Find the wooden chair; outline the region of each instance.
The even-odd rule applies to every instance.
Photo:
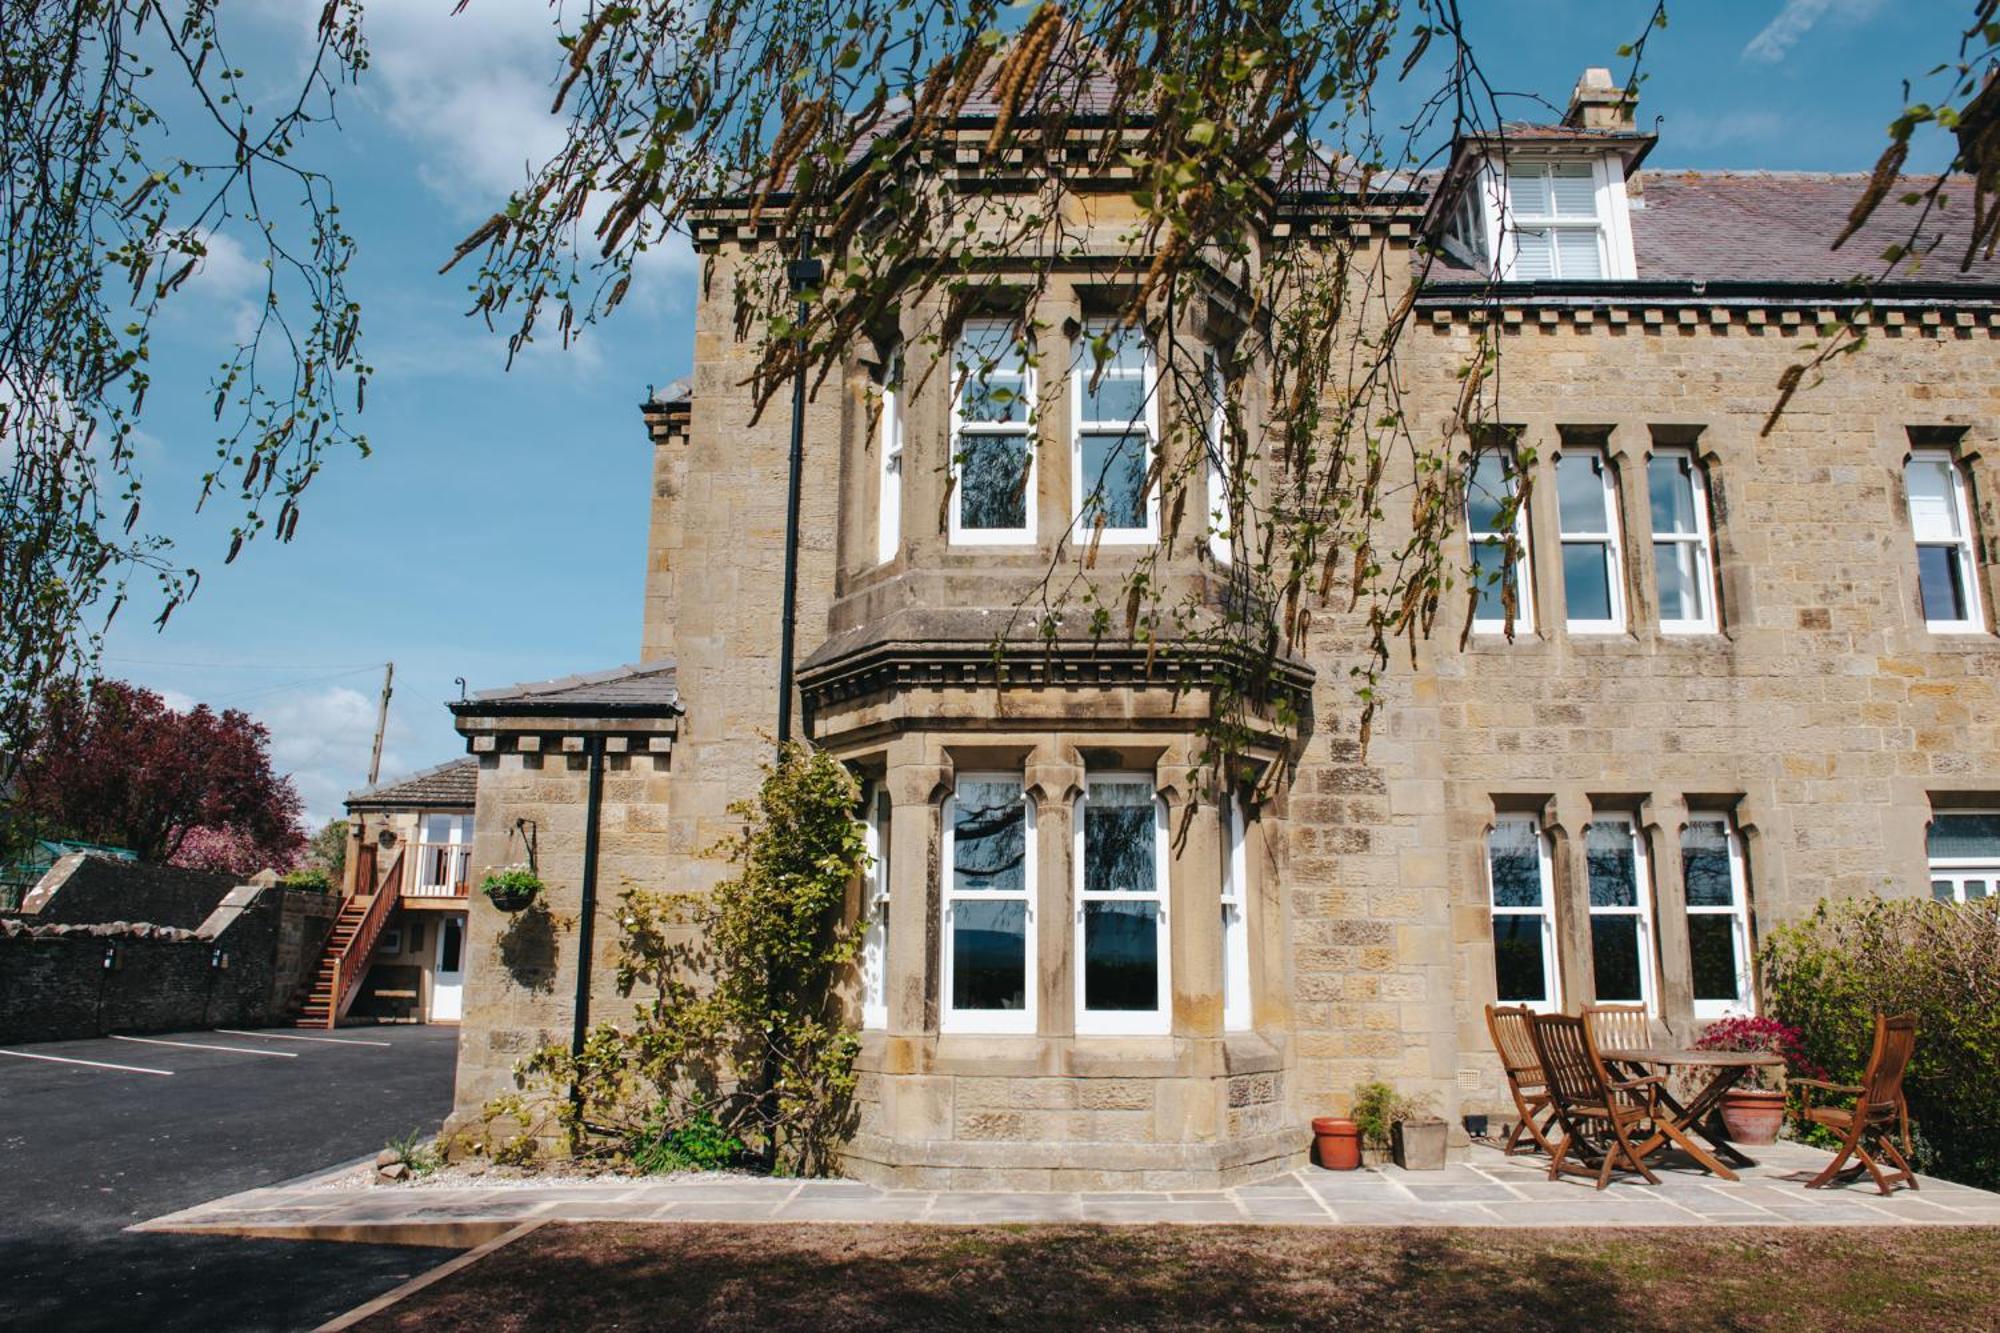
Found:
[[[1525,1006],[1485,1006],[1489,1034],[1501,1061],[1517,1111],[1517,1119],[1502,1147],[1505,1155],[1537,1150],[1552,1156],[1556,1149],[1547,1136],[1557,1122],[1531,1031],[1533,1012]],[[1525,1137],[1533,1140],[1534,1149],[1525,1148],[1520,1141]]]
[[[1607,1004],[1585,1004],[1580,1010],[1595,1048],[1598,1052],[1645,1049],[1657,1044],[1652,1020],[1643,1005]],[[1645,1075],[1643,1067],[1613,1061],[1607,1068],[1617,1077],[1634,1078]]]
[[[1790,1086],[1857,1098],[1853,1109],[1811,1106],[1811,1093],[1806,1093],[1806,1118],[1843,1136],[1841,1148],[1826,1169],[1805,1184],[1807,1188],[1822,1188],[1838,1178],[1845,1182],[1867,1170],[1884,1196],[1892,1193],[1896,1182],[1918,1190],[1918,1181],[1905,1155],[1910,1149],[1907,1106],[1902,1089],[1903,1078],[1913,1054],[1916,1037],[1916,1016],[1910,1013],[1891,1017],[1877,1014],[1873,1048],[1860,1086],[1843,1086],[1812,1079],[1791,1079]],[[1887,1174],[1869,1148],[1869,1137],[1898,1170]],[[1853,1156],[1860,1161],[1850,1168],[1844,1165]]]
[[[1636,1174],[1653,1184],[1659,1184],[1644,1159],[1670,1142],[1691,1147],[1661,1102],[1665,1078],[1656,1075],[1633,1078],[1613,1078],[1592,1041],[1585,1018],[1536,1015],[1530,1026],[1552,1100],[1567,1137],[1552,1155],[1549,1178],[1554,1181],[1563,1172],[1595,1176],[1597,1189],[1606,1189],[1615,1171]]]

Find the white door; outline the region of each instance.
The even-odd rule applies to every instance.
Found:
[[[458,1022],[462,1016],[464,939],[465,917],[457,915],[444,915],[439,918],[430,1017],[431,1022]]]

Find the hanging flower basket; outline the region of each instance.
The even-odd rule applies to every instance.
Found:
[[[520,912],[535,902],[542,892],[543,883],[533,871],[521,866],[511,866],[487,873],[481,884],[481,890],[499,910],[510,913]]]

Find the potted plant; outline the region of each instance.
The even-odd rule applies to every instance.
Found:
[[[1356,1088],[1353,1118],[1360,1128],[1363,1142],[1378,1158],[1385,1149],[1399,1167],[1409,1170],[1435,1170],[1444,1168],[1448,1126],[1430,1110],[1428,1097],[1406,1097],[1386,1083],[1376,1081]]]
[[[481,890],[497,908],[505,912],[514,913],[522,911],[536,901],[543,889],[543,884],[534,871],[523,865],[511,865],[491,871],[481,881]]]
[[[1785,1082],[1788,1070],[1815,1077],[1824,1075],[1803,1056],[1800,1030],[1773,1019],[1761,1017],[1734,1017],[1711,1022],[1693,1045],[1698,1050],[1771,1053],[1783,1057],[1784,1064],[1752,1067],[1744,1082],[1724,1093],[1718,1108],[1727,1139],[1748,1146],[1767,1146],[1776,1142],[1783,1123],[1786,1101]]]

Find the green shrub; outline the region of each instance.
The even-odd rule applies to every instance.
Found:
[[[842,916],[849,889],[866,858],[861,828],[854,818],[859,786],[839,760],[793,743],[767,771],[757,797],[730,807],[744,821],[742,831],[716,849],[736,871],[703,896],[629,889],[620,896],[617,983],[621,994],[636,999],[629,1023],[598,1022],[574,1057],[566,1044],[543,1047],[515,1070],[517,1084],[549,1105],[575,1154],[609,1160],[665,1159],[696,1146],[739,1142],[728,1156],[748,1151],[778,1173],[808,1175],[832,1170],[839,1146],[852,1131],[859,1034],[848,1026],[839,986],[858,953],[858,932]]]
[[[1353,1097],[1352,1117],[1360,1130],[1364,1144],[1371,1148],[1386,1150],[1390,1145],[1393,1125],[1398,1122],[1426,1119],[1431,1115],[1429,1097],[1405,1097],[1386,1082],[1375,1081],[1357,1086]]]
[[[290,871],[279,877],[278,883],[281,887],[329,894],[334,888],[332,877],[326,868],[318,866],[310,866]]]
[[[628,1148],[633,1168],[647,1175],[692,1170],[719,1170],[735,1164],[746,1154],[746,1145],[710,1114],[702,1112],[680,1123],[673,1123],[670,1108],[662,1107],[661,1114],[634,1138]]]
[[[1919,1127],[1919,1166],[1946,1178],[1991,1189],[2000,1185],[2000,900],[1956,904],[1920,899],[1883,900],[1873,897],[1838,903],[1822,902],[1808,919],[1774,929],[1760,951],[1770,1015],[1801,1030],[1804,1054],[1829,1072],[1830,1082],[1857,1085],[1871,1050],[1875,1013],[1916,1013],[1919,1039],[1904,1085],[1912,1118]]]

